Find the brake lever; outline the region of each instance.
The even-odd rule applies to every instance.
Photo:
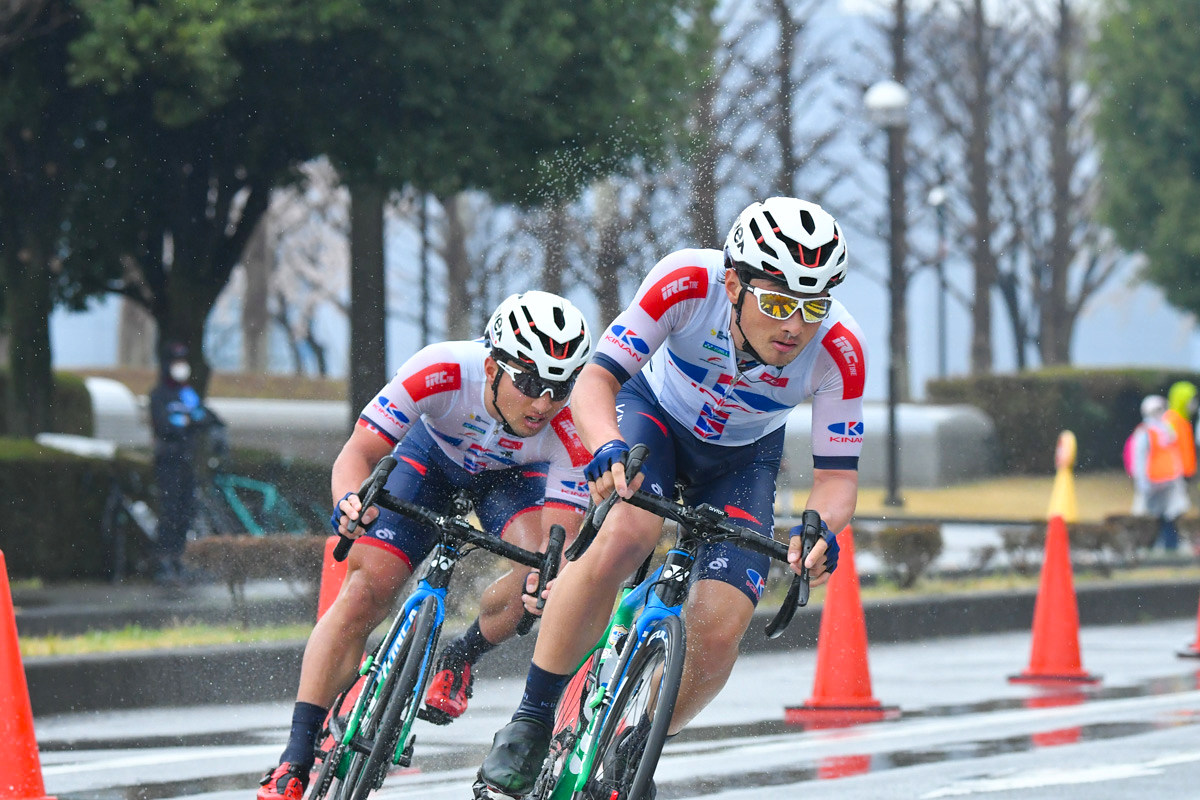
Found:
[[[536,598],[536,606],[538,610],[544,609],[545,603],[542,593],[548,583],[556,577],[560,564],[566,536],[565,528],[556,524],[551,526],[549,534],[549,539],[533,596]],[[538,617],[525,609],[516,631],[519,636],[527,635]]]
[[[766,626],[765,633],[768,639],[774,639],[781,635],[792,619],[797,608],[807,605],[811,592],[809,570],[804,564],[812,548],[820,536],[820,515],[814,510],[805,510],[802,515],[802,542],[801,569],[799,574],[794,574],[786,596],[776,615]]]
[[[374,503],[376,498],[383,489],[391,472],[397,464],[396,458],[389,453],[380,460],[371,473],[361,486],[358,493],[362,506],[359,519],[349,521],[347,525],[348,532],[353,532],[358,526],[362,514]],[[334,550],[333,557],[335,561],[340,562],[345,560],[354,541],[355,540],[339,533],[339,541]]]
[[[811,591],[809,570],[806,561],[821,534],[821,522],[819,512],[807,508],[802,514],[802,549],[800,558],[801,568],[799,576],[800,582],[797,604],[802,607],[807,605]]]

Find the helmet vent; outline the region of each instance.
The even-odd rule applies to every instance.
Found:
[[[765,243],[765,238],[759,225],[757,220],[752,219],[749,224],[752,235],[760,250],[773,258],[778,258],[778,254],[769,246]]]
[[[800,216],[801,224],[809,235],[812,235],[816,229],[815,221],[810,211],[803,209],[800,212]]]
[[[519,344],[526,348],[531,348],[532,344],[528,338],[522,333],[522,327],[519,322],[515,312],[510,314],[510,326],[515,338]]]

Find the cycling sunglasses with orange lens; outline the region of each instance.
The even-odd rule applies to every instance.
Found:
[[[773,319],[786,320],[792,317],[798,310],[802,312],[803,319],[807,324],[822,322],[829,314],[832,302],[830,297],[802,298],[778,292],[775,292],[743,283],[742,287],[754,295],[762,312]]]
[[[509,375],[517,389],[525,396],[532,399],[536,399],[549,392],[553,402],[560,402],[568,398],[573,388],[574,379],[563,382],[549,381],[545,380],[535,372],[521,370],[504,361],[496,360],[497,365]]]

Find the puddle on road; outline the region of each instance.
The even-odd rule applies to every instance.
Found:
[[[818,779],[829,779],[931,763],[986,757],[1061,745],[1127,737],[1168,727],[1200,724],[1200,709],[1175,709],[1144,722],[1101,723],[1041,731],[1035,734],[955,743],[948,747],[833,756],[797,764],[794,768],[744,772],[660,785],[661,797],[705,795],[729,788],[768,787]],[[1146,697],[1191,691],[1200,687],[1200,672],[1151,680],[1132,687],[1081,687],[1066,691],[1048,691],[1028,697],[934,707],[905,713],[901,719],[940,718],[1032,707],[1051,707],[1084,703],[1090,700]],[[155,800],[222,791],[254,791],[259,776],[234,775],[76,793],[58,793],[59,800]],[[242,732],[173,737],[130,737],[121,739],[79,740],[49,743],[40,748],[43,752],[219,746],[262,744],[261,734]],[[686,730],[676,741],[683,746],[727,739],[796,733],[801,727],[777,721]],[[476,766],[484,754],[477,748],[450,751],[440,750],[422,759],[425,770],[430,772]]]

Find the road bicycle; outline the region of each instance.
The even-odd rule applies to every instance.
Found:
[[[443,515],[396,497],[383,488],[397,460],[389,454],[381,460],[358,493],[364,510],[373,504],[424,522],[438,533],[438,541],[416,586],[394,618],[386,635],[360,666],[360,679],[335,701],[319,741],[327,742],[316,753],[322,764],[308,800],[362,800],[381,786],[391,768],[411,766],[416,736],[412,731],[416,718],[432,719],[427,709],[421,708],[446,612],[446,593],[457,562],[479,548],[540,571],[538,585],[531,595],[540,598],[542,589],[557,573],[565,537],[563,526],[552,525],[545,553],[532,552],[482,532],[464,518],[470,509],[469,501],[460,495],[455,498],[453,514]],[[343,537],[335,548],[334,557],[343,561],[353,540]],[[516,632],[527,634],[536,618],[526,610]]]
[[[677,523],[676,542],[659,568],[650,574],[651,556],[624,586],[606,631],[581,662],[560,703],[549,754],[526,800],[645,800],[669,729],[681,682],[686,648],[686,631],[681,611],[689,590],[691,571],[702,544],[729,541],[787,563],[788,546],[730,522],[726,513],[705,503],[693,508],[659,496],[639,491],[624,501]],[[809,596],[809,576],[805,568],[792,581],[783,604],[764,630],[769,639],[780,635]],[[567,558],[572,561],[586,549],[618,496],[615,492],[601,504],[591,509]],[[810,509],[803,514],[803,559],[820,536],[820,516]],[[627,470],[631,480],[648,451],[642,444],[631,449]],[[473,787],[475,800],[494,798],[481,779]]]
[[[197,446],[198,458],[196,497],[197,514],[192,524],[195,537],[217,534],[239,534],[262,535],[270,533],[306,534],[311,527],[275,484],[228,471],[229,451],[227,427],[224,422],[212,416],[212,421],[205,426]]]

